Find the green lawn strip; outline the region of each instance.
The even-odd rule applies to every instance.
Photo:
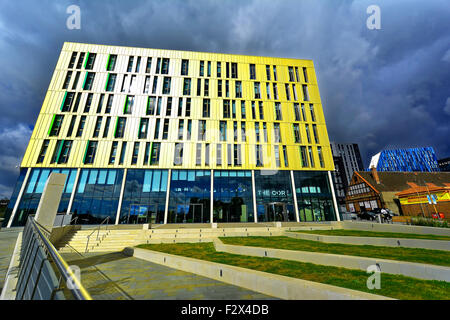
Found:
[[[396,233],[390,232],[376,232],[370,231],[350,230],[346,230],[339,229],[335,230],[302,230],[292,231],[295,232],[324,235],[337,236],[345,236],[368,237],[396,238],[422,239],[425,240],[445,240],[450,241],[450,236],[433,235],[423,234]]]
[[[221,241],[225,244],[271,248],[302,251],[327,253],[334,254],[366,257],[402,261],[430,264],[444,266],[450,266],[450,252],[439,250],[432,250],[416,248],[388,247],[382,246],[360,245],[337,244],[291,238],[283,236],[263,237],[258,237],[220,237]]]
[[[447,300],[450,294],[450,283],[442,281],[433,281],[416,279],[399,275],[381,274],[381,289],[377,290],[369,290],[366,284],[369,274],[360,270],[354,270],[330,266],[326,266],[272,258],[246,256],[226,253],[216,251],[212,243],[180,243],[176,244],[146,244],[137,246],[140,248],[193,258],[255,270],[326,284],[399,299]]]

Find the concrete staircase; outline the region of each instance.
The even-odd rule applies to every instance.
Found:
[[[158,228],[146,230],[142,229],[134,229],[120,228],[104,230],[100,230],[99,235],[97,240],[97,231],[92,233],[94,229],[84,229],[72,231],[62,237],[56,244],[56,248],[61,252],[75,252],[75,250],[81,253],[86,253],[87,236],[91,234],[87,248],[87,252],[109,252],[120,251],[127,247],[131,247],[141,244],[170,243],[189,242],[193,243],[202,242],[212,242],[214,238],[221,237],[254,236],[282,236],[284,232],[295,228],[281,227],[283,228],[271,227],[239,227],[235,228],[186,228],[180,229],[176,228],[170,229]]]

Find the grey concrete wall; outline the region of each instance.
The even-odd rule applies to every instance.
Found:
[[[363,299],[378,300],[391,299],[386,297],[319,283],[278,275],[222,264],[179,256],[144,249],[132,248],[126,248],[123,252],[127,255],[156,263],[187,272],[189,272],[261,293],[282,299],[309,300],[359,300]]]
[[[450,236],[450,228],[425,227],[419,226],[402,225],[390,224],[384,224],[364,222],[357,222],[343,221],[339,223],[343,229],[356,230],[372,231],[379,232],[393,232],[404,233],[425,234],[442,235],[446,236]]]
[[[366,271],[369,266],[374,265],[378,265],[383,273],[397,274],[427,280],[437,280],[450,282],[450,268],[441,266],[382,259],[363,257],[311,252],[291,250],[278,249],[243,246],[229,245],[223,244],[218,238],[214,243],[217,251],[250,256],[267,257],[297,261],[324,265],[341,267],[351,269],[357,269]]]
[[[327,243],[336,243],[356,245],[369,245],[382,246],[395,247],[418,248],[436,250],[441,250],[450,251],[450,241],[440,240],[428,240],[416,239],[394,238],[368,237],[342,236],[333,236],[314,234],[295,232],[285,232],[285,235],[292,238],[316,241]]]

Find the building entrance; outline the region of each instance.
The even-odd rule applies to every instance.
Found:
[[[267,221],[289,221],[288,214],[286,208],[286,203],[282,202],[272,202],[265,205],[266,222]]]

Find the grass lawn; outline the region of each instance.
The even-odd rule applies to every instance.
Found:
[[[381,289],[377,290],[369,290],[366,284],[369,274],[360,270],[354,270],[330,266],[326,266],[272,258],[255,257],[231,254],[216,251],[212,243],[179,243],[177,244],[147,244],[137,246],[140,248],[146,249],[215,262],[296,278],[317,282],[394,298],[401,299],[447,300],[450,295],[450,283],[442,281],[435,281],[421,280],[398,275],[381,274]]]
[[[433,250],[413,248],[391,247],[364,245],[353,245],[343,244],[325,243],[314,241],[300,239],[296,239],[283,236],[275,236],[273,237],[221,237],[220,240],[225,244],[271,248],[326,253],[377,258],[384,259],[413,262],[422,263],[445,266],[450,266],[450,252],[439,250]]]
[[[345,236],[368,237],[398,238],[420,239],[429,240],[445,240],[450,241],[450,236],[433,235],[423,234],[396,233],[390,232],[375,232],[371,231],[349,230],[345,230],[340,229],[336,230],[304,230],[292,231],[295,232],[324,235],[337,236]]]

